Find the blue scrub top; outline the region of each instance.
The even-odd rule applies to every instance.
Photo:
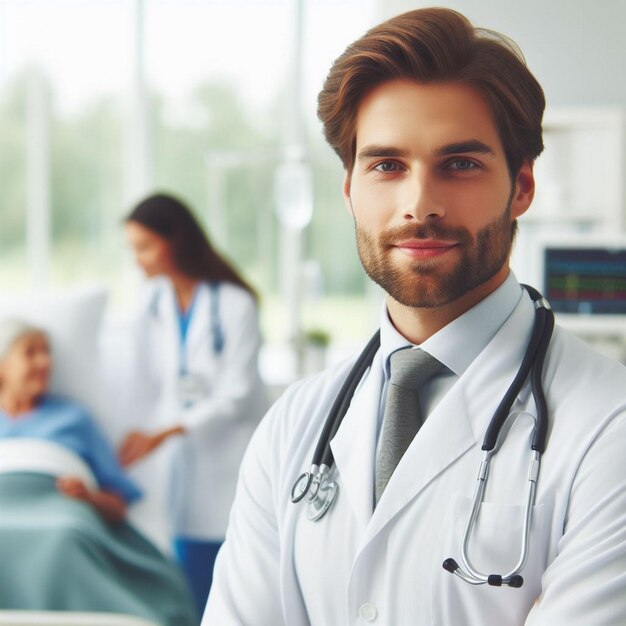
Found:
[[[117,492],[128,504],[142,497],[142,492],[126,474],[120,465],[112,447],[87,412],[81,407],[70,400],[59,396],[48,394],[43,397],[39,405],[31,411],[17,417],[11,417],[0,409],[0,438],[29,438],[49,440],[70,449],[81,457],[89,465],[101,489]]]

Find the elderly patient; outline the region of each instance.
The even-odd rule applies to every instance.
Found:
[[[124,518],[127,504],[141,498],[141,492],[123,472],[110,446],[89,416],[82,408],[66,399],[47,393],[51,369],[51,356],[48,338],[44,332],[19,320],[0,320],[0,438],[21,437],[50,440],[70,449],[78,455],[87,463],[94,475],[100,488],[90,490],[80,478],[69,476],[57,478],[57,488],[68,496],[89,502],[108,522],[119,522]]]
[[[163,626],[194,626],[198,619],[181,571],[125,520],[127,505],[141,496],[140,491],[122,470],[111,447],[84,409],[72,401],[48,392],[52,361],[49,343],[45,332],[20,320],[0,320],[0,563],[11,565],[0,569],[0,609],[102,611],[139,616]]]

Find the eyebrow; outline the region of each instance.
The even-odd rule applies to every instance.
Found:
[[[370,145],[362,149],[358,154],[357,159],[361,160],[370,158],[389,157],[407,157],[409,154],[408,150],[399,149],[394,147],[378,145]]]
[[[488,145],[478,140],[467,140],[469,141],[458,142],[447,144],[439,148],[434,151],[434,156],[438,157],[458,154],[477,153],[491,156],[495,156],[495,150]],[[409,156],[409,151],[391,146],[375,145],[371,145],[363,148],[357,155],[357,160],[362,160],[372,158],[398,157],[405,158]]]
[[[488,145],[478,140],[469,140],[445,145],[434,151],[435,156],[447,156],[462,153],[476,153],[495,156],[495,150]]]

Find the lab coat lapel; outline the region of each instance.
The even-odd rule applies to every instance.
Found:
[[[165,353],[163,356],[164,363],[168,370],[166,380],[177,381],[180,364],[180,335],[179,326],[176,313],[177,309],[176,299],[173,287],[169,280],[164,280],[159,288],[160,292],[158,304],[158,318],[160,325],[158,332],[163,333],[163,344]]]
[[[468,412],[465,386],[460,379],[435,409],[421,428],[395,470],[374,512],[368,532],[364,539],[366,541],[375,535],[403,508],[425,488],[432,480],[475,444],[476,440]]]
[[[343,497],[347,497],[362,532],[368,524],[372,515],[375,453],[378,415],[383,379],[380,350],[376,355],[371,366],[355,394],[339,430],[331,442],[331,446],[340,479],[340,487],[343,491]]]
[[[374,536],[436,477],[475,444],[481,444],[488,425],[497,407],[513,379],[521,361],[531,333],[533,316],[533,306],[527,298],[522,298],[516,309],[484,350],[468,368],[427,419],[396,468],[374,513],[364,543]]]
[[[202,340],[208,335],[207,325],[209,324],[210,314],[210,295],[208,286],[203,283],[199,283],[195,294],[192,315],[188,330],[186,346],[188,364],[193,360],[197,352],[207,342]]]

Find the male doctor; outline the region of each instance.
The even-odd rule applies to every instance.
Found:
[[[237,495],[203,622],[203,626],[332,626],[370,623],[391,626],[540,626],[626,625],[626,368],[595,353],[558,327],[551,338],[543,372],[550,427],[539,475],[521,587],[470,584],[441,567],[450,556],[463,566],[462,550],[485,430],[517,371],[531,336],[536,307],[508,268],[517,219],[529,208],[534,194],[533,162],[542,150],[543,92],[512,44],[500,35],[476,29],[460,14],[446,9],[419,9],[394,18],[369,31],[335,62],[319,97],[319,113],[328,140],[345,164],[344,197],[355,224],[358,249],[365,271],[387,294],[380,321],[381,345],[352,398],[347,414],[332,440],[337,498],[319,522],[307,519],[308,500],[291,503],[293,481],[308,468],[328,413],[353,363],[347,363],[291,387],[267,415],[254,436],[242,466]],[[517,396],[491,466],[483,502],[467,547],[468,560],[482,573],[503,573],[513,569],[520,556],[530,450],[529,440],[538,410],[527,382]],[[426,365],[430,378],[418,388],[416,409],[398,427],[397,375],[410,362],[393,354],[427,353]],[[407,449],[388,452],[393,438]]]

